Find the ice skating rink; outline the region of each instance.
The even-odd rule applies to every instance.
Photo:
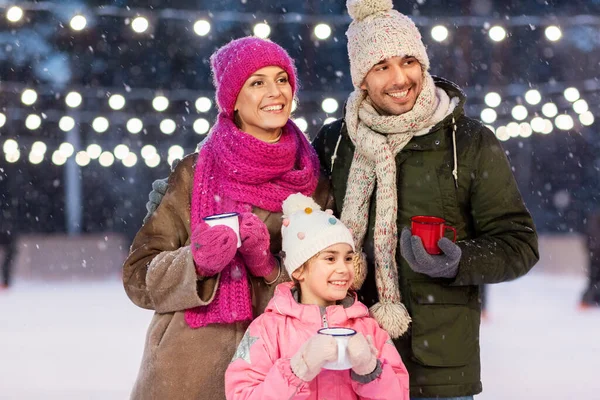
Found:
[[[118,279],[93,283],[18,283],[9,290],[0,291],[0,399],[127,399],[139,366],[146,328],[152,313],[136,307],[127,298]],[[579,311],[576,306],[585,282],[584,277],[543,274],[534,270],[529,275],[516,281],[489,287],[489,318],[483,323],[481,331],[483,394],[476,396],[476,400],[553,400],[572,399],[585,400],[600,399],[600,310]]]

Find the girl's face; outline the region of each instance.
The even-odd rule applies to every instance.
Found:
[[[290,116],[293,97],[292,89],[287,74],[282,68],[275,66],[268,66],[258,70],[247,79],[238,95],[234,109],[237,111],[237,119],[238,127],[243,131],[261,140],[268,140],[277,137],[287,122]]]
[[[344,299],[354,279],[354,271],[353,260],[354,252],[349,244],[345,243],[338,243],[327,248],[318,253],[315,257],[311,258],[305,265],[295,271],[292,275],[300,283],[301,297],[301,304],[316,304],[322,306],[334,305],[338,301]]]

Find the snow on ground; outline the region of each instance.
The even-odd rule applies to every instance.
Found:
[[[126,399],[137,374],[147,326],[152,313],[136,307],[128,300],[118,280],[91,283],[18,283],[8,291],[0,291],[0,399]],[[600,310],[577,311],[579,294],[586,283],[583,277],[548,275],[533,273],[514,282],[489,286],[489,319],[482,324],[481,335],[484,392],[475,400],[542,399],[600,399],[600,381],[597,377],[600,369]]]

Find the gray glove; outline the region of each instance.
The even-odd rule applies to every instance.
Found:
[[[155,212],[163,198],[166,193],[168,186],[168,177],[163,179],[155,180],[152,184],[152,190],[148,196],[149,200],[146,204],[147,213],[143,220],[143,223],[146,223],[150,216]]]
[[[146,223],[152,214],[155,212],[162,200],[167,191],[168,185],[168,177],[161,179],[155,180],[152,184],[152,190],[148,196],[149,200],[146,204],[147,213],[143,220],[143,223]],[[182,159],[175,158],[171,165],[171,171],[174,171],[176,167]]]
[[[462,254],[461,248],[447,238],[442,238],[438,241],[438,245],[444,254],[438,255],[432,255],[428,254],[423,246],[421,238],[417,236],[413,236],[408,228],[404,227],[401,234],[400,245],[402,255],[413,271],[427,275],[434,278],[453,278],[457,275],[459,262]]]

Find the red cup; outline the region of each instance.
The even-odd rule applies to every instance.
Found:
[[[445,225],[446,221],[442,218],[431,216],[413,216],[411,219],[411,233],[421,238],[425,249],[428,253],[433,255],[442,254],[442,252],[437,243],[444,235],[445,230],[450,230],[454,233],[453,242],[456,242],[457,233],[455,228]]]

